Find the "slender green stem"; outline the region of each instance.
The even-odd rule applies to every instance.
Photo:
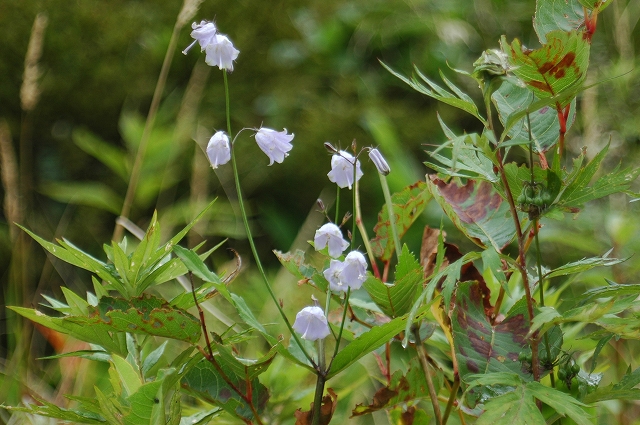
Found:
[[[246,233],[255,262],[264,283],[268,291],[282,318],[294,339],[305,356],[314,367],[317,367],[312,358],[305,348],[300,339],[293,329],[291,324],[279,303],[266,275],[265,271],[263,267],[253,239],[243,199],[236,159],[235,158],[235,143],[231,143],[231,160],[237,194],[238,202]],[[229,93],[228,82],[226,70],[223,71],[224,80],[226,105],[227,125],[227,130],[232,141],[230,120]]]
[[[389,188],[386,177],[378,172],[387,208],[389,219],[391,229],[395,246],[396,255],[399,260],[401,253],[401,248],[399,236],[397,230],[394,211]]]
[[[442,425],[442,417],[436,391],[429,369],[426,350],[420,338],[419,329],[419,324],[414,324],[412,327],[412,331],[414,335],[417,353],[426,379],[430,398],[432,404],[437,425]]]
[[[340,188],[337,184],[336,186],[337,190],[336,194],[335,209],[335,218],[334,223],[337,225],[339,225],[340,221],[339,214],[340,194]]]
[[[455,374],[453,385],[450,391],[450,396],[444,413],[442,419],[442,425],[446,425],[454,404],[460,384],[459,374]]]
[[[371,264],[373,273],[376,278],[381,279],[382,277],[378,268],[371,246],[366,229],[362,220],[360,197],[359,190],[355,190],[356,198],[356,206],[354,219],[362,237],[365,248]],[[358,184],[356,181],[356,185]]]
[[[344,305],[343,313],[341,323],[339,330],[338,336],[336,339],[336,343],[333,355],[332,355],[328,370],[330,370],[333,360],[337,354],[339,350],[339,346],[346,318],[346,314],[348,309],[348,305],[350,294],[350,286],[347,290],[345,298]]]
[[[326,381],[325,375],[322,373],[318,373],[317,376],[316,388],[314,398],[313,406],[313,410],[312,425],[320,425],[320,420],[322,400]]]

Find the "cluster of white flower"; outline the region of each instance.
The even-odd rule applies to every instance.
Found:
[[[238,57],[239,51],[233,45],[227,36],[222,34],[218,33],[217,28],[214,23],[203,20],[199,24],[194,22],[192,25],[193,30],[190,35],[195,41],[182,52],[185,54],[194,46],[196,42],[200,45],[202,51],[206,52],[205,62],[211,66],[216,66],[222,70],[233,71],[233,62]]]
[[[363,175],[361,168],[360,161],[348,152],[340,150],[333,155],[331,161],[331,170],[327,175],[330,181],[337,184],[341,188],[347,187],[351,189],[353,184],[360,179]],[[374,148],[369,148],[369,157],[376,167],[379,173],[385,176],[390,173],[390,167],[378,149]]]
[[[200,46],[202,51],[206,52],[205,62],[211,66],[217,66],[222,70],[233,71],[233,62],[237,57],[239,52],[225,35],[218,33],[216,25],[212,22],[203,20],[199,23],[193,22],[191,36],[194,40],[182,53],[186,54],[197,42]],[[280,132],[269,128],[256,129],[255,138],[259,148],[269,157],[271,166],[274,162],[281,163],[292,148],[291,142],[295,134],[288,134],[286,129]],[[222,131],[218,131],[210,138],[206,150],[207,156],[211,165],[214,169],[229,162],[231,158],[231,143],[227,134]]]

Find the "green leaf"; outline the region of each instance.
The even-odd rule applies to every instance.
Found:
[[[382,66],[386,68],[389,72],[407,84],[415,90],[430,97],[442,102],[460,109],[472,115],[486,125],[485,119],[480,115],[477,107],[469,97],[464,94],[447,80],[444,81],[453,90],[455,94],[447,91],[430,80],[425,76],[415,67],[415,70],[420,79],[430,87],[425,86],[415,77],[409,79],[390,68],[385,63],[381,62]]]
[[[110,328],[97,327],[93,327],[77,324],[64,318],[56,318],[48,316],[36,310],[25,308],[8,306],[7,308],[33,321],[34,322],[61,333],[70,335],[79,340],[98,345],[110,352],[122,355],[126,355],[127,351],[123,335],[113,335]]]
[[[340,350],[332,362],[327,378],[328,379],[336,375],[367,354],[389,341],[396,335],[405,329],[410,315],[406,315],[394,319],[383,325],[374,327],[353,340],[353,341]],[[411,322],[417,321],[425,314],[427,309],[423,308],[417,312],[417,314],[411,318]]]
[[[196,394],[197,396],[222,408],[229,413],[246,421],[253,421],[253,415],[249,407],[245,402],[229,385],[223,378],[219,371],[208,361],[198,354],[193,360],[194,364],[184,376],[182,380],[182,387]],[[252,396],[252,403],[259,413],[263,411],[269,398],[268,390],[256,379],[251,380]],[[238,378],[232,373],[225,373],[234,386],[246,395],[247,389],[247,382]]]
[[[164,341],[163,343],[147,355],[145,357],[143,361],[142,368],[142,374],[146,377],[151,369],[155,366],[162,357],[166,348],[168,341]]]
[[[526,383],[526,391],[534,397],[551,407],[559,414],[564,417],[568,417],[579,425],[592,425],[593,423],[589,415],[582,408],[588,406],[577,400],[568,394],[543,385],[538,382],[534,381]]]
[[[430,156],[448,168],[444,168],[431,162],[425,162],[426,165],[441,173],[452,177],[479,178],[494,183],[498,181],[499,177],[494,171],[494,166],[495,155],[489,147],[489,140],[484,136],[479,136],[475,133],[472,134],[456,137],[451,140],[452,150],[453,154],[451,159],[437,153],[439,149],[429,154]]]
[[[30,404],[29,407],[16,407],[0,405],[3,409],[16,412],[23,412],[36,415],[59,419],[64,421],[68,421],[73,423],[96,424],[105,424],[105,418],[95,413],[74,409],[69,409],[61,408],[53,404],[32,394],[31,397],[38,402],[38,405]]]
[[[232,351],[231,347],[220,344],[215,344],[223,367],[226,370],[232,370],[238,378],[245,380],[252,380],[268,370],[268,368],[274,359],[279,350],[279,346],[274,346],[265,354],[258,359],[248,359],[237,357]]]
[[[127,395],[132,395],[139,389],[142,384],[141,379],[133,365],[128,362],[124,358],[117,355],[111,355],[111,363],[118,376],[123,388]]]
[[[510,46],[503,42],[503,49],[510,59],[514,74],[520,78],[533,92],[540,99],[554,96],[574,86],[579,86],[585,78],[589,61],[590,43],[582,37],[582,33],[577,31],[567,32],[560,30],[555,30],[546,34],[547,44],[536,50],[524,50],[519,40],[515,39]],[[564,102],[559,102],[559,106],[563,107],[571,101],[566,99]]]
[[[326,292],[329,286],[328,282],[321,272],[312,266],[305,263],[305,253],[301,250],[297,250],[294,252],[283,253],[277,250],[273,250],[274,253],[282,265],[300,281],[312,281],[322,292]]]
[[[484,406],[484,412],[478,419],[476,425],[545,425],[546,422],[535,403],[534,399],[524,386],[519,386],[515,390],[489,400]]]
[[[88,317],[76,316],[69,316],[64,319],[64,323],[70,322],[96,329],[120,332],[140,333],[181,340],[192,343],[197,343],[201,335],[201,325],[198,319],[186,311],[174,308],[164,300],[145,293],[142,297],[127,299],[108,297],[102,297],[97,308],[92,308]]]
[[[425,209],[428,202],[431,198],[424,181],[420,181],[406,187],[401,191],[392,195],[392,203],[398,237],[401,238]],[[395,254],[395,246],[392,235],[387,206],[383,206],[378,216],[378,221],[374,228],[376,236],[370,241],[372,250],[374,255],[384,261],[389,261]]]
[[[187,249],[177,245],[173,247],[173,252],[180,258],[187,268],[189,270],[193,272],[199,278],[207,282],[222,284],[221,280],[215,273],[211,272],[197,254],[192,250]]]
[[[103,183],[95,182],[58,182],[50,181],[41,184],[38,190],[45,195],[59,202],[78,205],[84,205],[93,207],[116,214],[120,214],[120,209],[123,201],[109,186]]]
[[[119,176],[123,181],[127,181],[129,177],[129,167],[127,161],[128,155],[125,151],[116,147],[112,144],[104,141],[88,131],[79,129],[73,131],[72,138],[75,144],[88,154],[97,159]]]
[[[609,144],[599,152],[594,157],[587,165],[583,167],[577,166],[578,160],[574,161],[574,168],[570,174],[565,177],[565,189],[561,192],[560,197],[557,203],[559,207],[567,211],[576,212],[584,206],[587,202],[607,196],[614,193],[627,192],[631,184],[640,174],[640,168],[633,169],[629,168],[621,170],[619,166],[597,179],[593,184],[589,186],[590,182],[600,167],[601,163],[608,152]]]
[[[481,180],[468,180],[465,185],[456,180],[447,183],[436,176],[432,174],[427,181],[429,190],[435,199],[455,225],[473,242],[484,249],[491,246],[499,252],[514,239],[516,233],[509,205],[495,188],[488,182]]]
[[[546,34],[554,30],[561,30],[568,32],[579,29],[584,23],[584,12],[579,0],[536,0],[536,10],[533,22],[534,29],[542,45],[547,43]]]
[[[543,279],[550,279],[559,276],[563,276],[580,273],[598,267],[609,267],[623,262],[624,260],[613,258],[608,258],[606,255],[601,257],[597,257],[585,258],[581,260],[568,263],[561,266],[543,275]]]
[[[559,142],[560,127],[557,110],[549,106],[545,106],[529,114],[529,119],[525,116],[512,124],[507,132],[512,144],[523,145],[529,145],[529,127],[531,130],[531,140],[535,153],[543,153],[551,150]],[[535,101],[539,100],[530,89],[520,86],[510,79],[506,79],[492,95],[492,99],[498,112],[500,121],[505,125],[514,116]],[[570,129],[575,119],[576,103],[575,98],[571,103],[569,116],[566,123],[566,132]],[[507,142],[500,145],[506,146]]]
[[[421,368],[417,358],[413,358],[406,372],[400,371],[396,371],[391,378],[391,381],[389,385],[380,389],[374,394],[372,403],[368,405],[361,404],[357,404],[352,411],[352,417],[366,415],[383,409],[387,410],[399,404],[415,404],[414,401],[418,401],[429,397],[428,386],[423,369]]]
[[[531,379],[529,372],[523,369],[522,365],[518,359],[519,354],[527,345],[527,334],[529,330],[528,318],[524,312],[511,313],[504,320],[498,323],[492,323],[487,315],[494,310],[489,301],[490,295],[487,287],[477,282],[460,282],[455,294],[454,308],[451,317],[453,335],[460,376],[462,380],[467,380],[468,375],[483,373],[504,372],[517,374],[526,379]]]
[[[394,284],[386,284],[372,276],[365,281],[364,287],[374,301],[386,315],[393,318],[401,316],[409,312],[414,300],[418,288],[421,288],[424,279],[423,274],[422,267],[406,245],[404,245],[396,267],[395,280]]]

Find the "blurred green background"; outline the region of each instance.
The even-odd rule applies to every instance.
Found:
[[[318,196],[330,205],[336,190],[326,177],[331,159],[322,144],[327,141],[345,148],[355,139],[359,146],[379,146],[391,164],[390,184],[392,192],[425,177],[426,152],[444,141],[436,113],[457,133],[480,131],[480,124],[462,112],[417,94],[382,68],[379,60],[408,75],[414,65],[436,82],[440,69],[478,100],[479,92],[471,79],[460,79],[448,66],[468,70],[485,49],[498,47],[499,36],[518,37],[531,49],[539,45],[531,24],[536,2],[529,0],[423,0],[203,1],[194,20],[212,19],[241,52],[230,77],[232,129],[263,126],[295,132],[294,148],[284,164],[267,167],[268,161],[245,131],[236,145],[242,182],[250,206],[258,245],[269,268],[275,274],[278,264],[271,251],[303,247],[323,217],[315,211]],[[0,120],[6,120],[17,161],[16,175],[20,188],[20,222],[48,240],[62,236],[102,259],[102,244],[109,241],[125,194],[133,160],[181,1],[0,0]],[[212,212],[191,237],[190,245],[206,239],[209,247],[229,236],[227,246],[237,249],[250,267],[250,255],[238,217],[230,166],[211,172],[202,149],[213,131],[225,128],[222,72],[204,65],[204,57],[196,47],[186,57],[178,52],[191,43],[188,26],[181,31],[144,165],[130,220],[144,229],[157,208],[165,235],[188,222],[211,198],[220,197]],[[616,0],[598,19],[598,30],[593,41],[588,83],[620,76],[581,95],[577,122],[569,134],[567,147],[571,156],[587,145],[590,156],[610,140],[613,149],[605,168],[638,163],[640,88],[637,67],[640,44],[640,1]],[[616,248],[615,256],[628,256],[640,248],[638,207],[621,196],[589,207],[576,218],[549,224],[541,233],[545,262],[552,265]],[[6,208],[0,216],[0,282],[4,304],[38,305],[41,293],[57,295],[61,284],[82,293],[89,283],[88,276],[67,265],[48,262],[42,249],[27,240],[24,247],[25,265],[16,271],[15,235],[11,237]],[[39,12],[48,18],[39,65],[40,100],[32,111],[23,110],[20,94],[27,48],[34,19]],[[371,233],[383,200],[373,164],[363,158],[362,200],[365,223]],[[432,205],[406,240],[417,252],[423,225],[439,226],[441,213]],[[621,283],[635,282],[640,262],[634,259],[603,273]],[[0,314],[0,358],[10,358],[11,328],[4,308]],[[450,241],[471,248],[447,223]],[[226,265],[231,255],[221,251],[214,259],[214,265]],[[5,199],[7,188],[3,181],[0,196]],[[601,273],[592,278],[602,283]]]

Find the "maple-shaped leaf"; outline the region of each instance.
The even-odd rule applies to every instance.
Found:
[[[589,61],[590,45],[583,32],[573,31],[567,32],[560,30],[555,30],[546,34],[547,42],[540,48],[535,50],[525,49],[517,38],[509,45],[504,37],[501,42],[503,50],[509,57],[513,73],[521,79],[533,92],[540,99],[551,97],[580,84],[586,76]],[[561,101],[562,108],[572,101],[570,97]]]

